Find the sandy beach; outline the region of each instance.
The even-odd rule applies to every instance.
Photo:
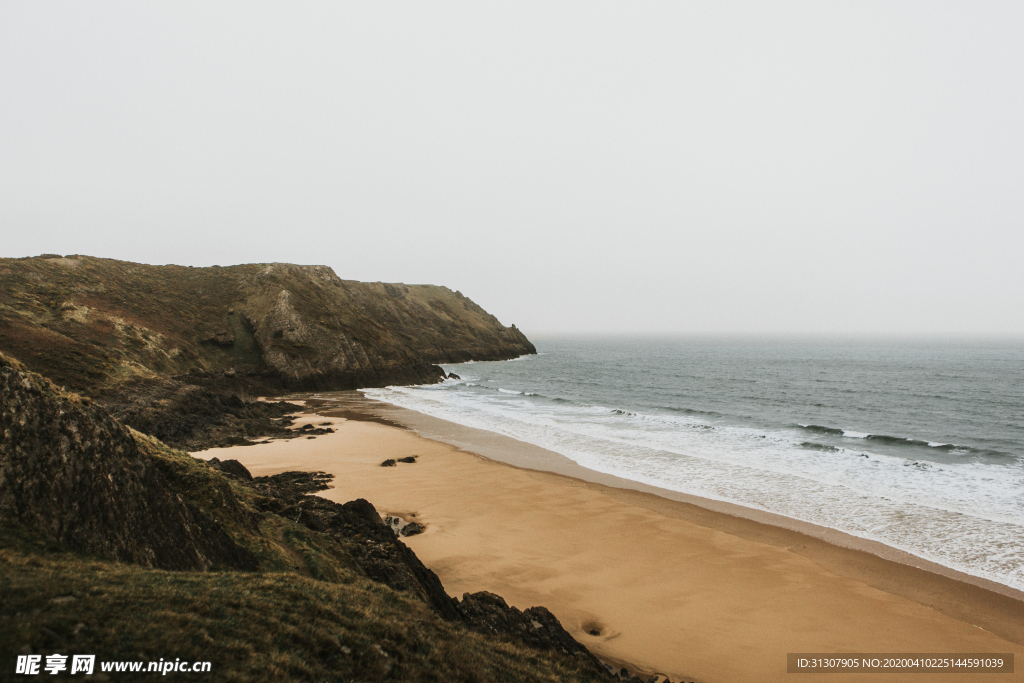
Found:
[[[335,434],[200,452],[197,457],[240,460],[256,476],[291,470],[323,470],[336,475],[332,488],[320,494],[339,503],[365,497],[381,512],[425,524],[425,533],[404,539],[426,565],[437,573],[450,595],[489,590],[521,609],[540,604],[550,609],[579,641],[605,660],[640,672],[665,674],[675,681],[771,681],[787,679],[787,652],[1011,653],[1024,651],[1024,603],[1017,591],[907,560],[899,554],[752,511],[744,515],[726,505],[684,499],[641,486],[628,486],[613,477],[583,476],[570,463],[495,435],[473,438],[449,423],[387,408],[374,409],[354,396],[349,406],[316,405],[294,423],[333,424]],[[1015,674],[940,674],[941,681],[1024,680],[1019,663]],[[416,463],[381,468],[382,460],[416,455]],[[856,680],[858,675],[818,673],[808,680]],[[908,674],[873,673],[870,681],[905,680]]]

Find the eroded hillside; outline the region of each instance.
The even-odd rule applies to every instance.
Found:
[[[440,286],[370,283],[342,280],[327,266],[260,264],[202,268],[148,265],[84,256],[45,256],[19,259],[0,259],[0,348],[61,385],[91,395],[103,394],[129,380],[172,376],[188,384],[246,387],[258,391],[341,389],[438,381],[444,375],[434,363],[508,359],[536,351],[527,338],[513,326],[507,327],[463,295]]]

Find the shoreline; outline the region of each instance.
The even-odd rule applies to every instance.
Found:
[[[426,524],[427,533],[403,539],[440,578],[451,595],[490,589],[521,610],[537,604],[550,608],[576,638],[603,659],[644,673],[667,673],[675,680],[771,680],[785,678],[785,652],[1014,651],[1024,646],[1023,601],[1019,591],[935,565],[876,543],[776,515],[685,495],[591,471],[557,454],[494,433],[473,429],[363,397],[358,392],[344,392],[296,406],[305,414],[296,422],[332,419],[340,432],[310,440],[204,451],[198,457],[237,458],[257,475],[288,469],[325,470],[336,475],[335,487],[321,494],[340,502],[364,496],[383,514],[399,514]],[[380,468],[386,456],[420,452],[419,464]],[[759,655],[742,663],[732,659],[753,650]],[[805,596],[809,604],[794,604],[793,596]],[[1016,676],[997,674],[994,680],[1016,680]],[[973,680],[973,675],[956,675],[949,680]]]
[[[463,425],[364,396],[358,390],[351,392],[336,392],[354,395],[330,399],[330,405],[348,404],[347,412],[372,414],[389,424],[414,431],[420,437],[448,444],[461,450],[518,468],[563,476],[614,489],[635,492],[692,506],[696,508],[799,534],[838,547],[870,554],[883,559],[987,590],[1024,603],[1024,591],[983,577],[979,577],[926,559],[878,541],[863,538],[832,528],[727,501],[721,501],[676,491],[589,469],[556,452],[494,432]],[[311,399],[307,409],[316,404],[317,399]]]

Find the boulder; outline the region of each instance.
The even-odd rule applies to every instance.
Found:
[[[252,474],[239,461],[234,459],[222,461],[215,457],[206,462],[212,467],[223,473],[243,481],[253,481]]]
[[[606,670],[598,659],[564,629],[556,617],[544,607],[532,607],[524,611],[510,606],[498,595],[484,591],[472,594],[466,592],[458,606],[468,627],[480,633],[507,636],[528,646],[543,650],[556,650],[572,657],[595,672],[605,674]]]

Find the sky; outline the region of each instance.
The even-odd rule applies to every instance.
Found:
[[[330,265],[342,279],[439,284],[461,291],[502,320],[533,336],[562,333],[1024,335],[1024,2],[373,2],[0,2],[0,257],[79,253],[155,264],[214,265],[273,261]]]

